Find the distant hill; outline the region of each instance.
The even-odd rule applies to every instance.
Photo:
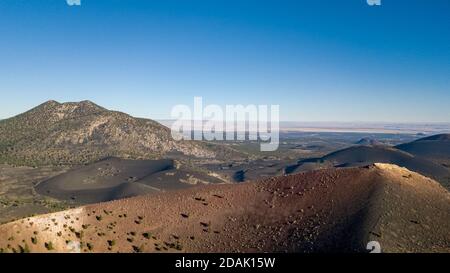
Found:
[[[440,134],[420,139],[413,142],[403,144],[396,146],[397,149],[402,150],[411,154],[422,157],[442,163],[450,167],[450,134]]]
[[[425,159],[415,157],[407,153],[393,148],[378,146],[374,147],[368,146],[360,146],[358,147],[352,147],[332,153],[323,157],[322,160],[325,162],[331,162],[334,166],[343,167],[347,167],[362,166],[375,163],[386,163],[393,164],[410,169],[411,170],[436,179],[440,179],[450,177],[450,171],[439,165]]]
[[[361,139],[354,144],[359,145],[363,145],[370,146],[379,145],[383,145],[382,143],[374,139],[370,138],[363,138]]]
[[[402,146],[398,147],[378,146],[368,146],[363,145],[359,146],[354,146],[331,153],[321,158],[317,158],[302,160],[297,163],[286,168],[286,173],[293,173],[333,167],[348,167],[363,166],[378,163],[383,163],[394,164],[411,170],[434,179],[442,183],[446,188],[450,188],[450,169],[434,161],[433,159],[426,156],[417,156],[411,153],[401,150]],[[448,156],[450,152],[444,147],[445,143],[439,142],[430,144],[429,141],[418,141],[411,144],[417,143],[417,147],[423,147],[424,151],[430,150],[433,151],[434,145],[441,148],[442,154]],[[410,145],[411,143],[405,144]]]
[[[89,101],[62,103],[54,101],[49,101],[29,111],[14,117],[0,121],[0,163],[34,166],[45,165],[70,165],[88,163],[110,156],[126,158],[148,159],[159,158],[170,152],[178,152],[186,155],[200,157],[213,157],[217,154],[202,142],[186,141],[177,142],[172,140],[169,129],[152,120],[132,117],[124,113],[108,110]]]
[[[367,252],[367,242],[376,241],[380,243],[382,252],[450,252],[449,218],[450,204],[450,193],[433,180],[395,165],[376,164],[365,168],[331,169],[286,176],[268,178],[261,181],[229,185],[214,185],[158,194],[149,195],[90,205],[60,212],[23,219],[0,226],[0,252],[154,252],[158,253],[179,252],[259,253],[278,252]]]

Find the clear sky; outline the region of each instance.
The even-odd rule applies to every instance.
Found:
[[[377,7],[367,5],[366,0],[317,0],[301,1],[229,0],[181,1],[161,0],[81,0],[81,7],[68,6],[65,0],[0,0],[0,118],[10,117],[50,99],[61,101],[91,100],[105,107],[126,112],[136,116],[158,119],[170,118],[170,109],[176,104],[193,104],[193,96],[203,96],[205,104],[280,104],[281,120],[290,121],[372,121],[417,122],[450,121],[450,0],[382,0],[382,5]]]

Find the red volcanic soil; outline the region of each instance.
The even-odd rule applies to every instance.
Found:
[[[380,242],[382,252],[450,252],[450,193],[433,180],[394,165],[376,164],[368,167],[322,170],[288,176],[275,177],[260,181],[229,185],[212,185],[91,205],[61,212],[24,219],[0,226],[0,250],[6,252],[251,252],[365,252],[367,243],[371,241]]]

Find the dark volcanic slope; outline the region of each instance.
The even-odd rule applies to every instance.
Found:
[[[395,148],[402,150],[411,154],[440,162],[446,163],[450,164],[450,134],[441,134],[417,140],[417,141],[399,145]]]
[[[214,157],[215,153],[201,142],[184,141],[176,142],[172,140],[169,129],[154,121],[146,119],[135,118],[120,112],[110,111],[89,101],[84,101],[76,103],[60,103],[53,101],[49,101],[29,111],[12,118],[0,121],[0,163],[34,166],[39,165],[73,165],[91,162],[110,156],[115,156],[124,158],[147,159],[158,158],[167,153],[176,151],[200,157]]]
[[[416,140],[416,142],[427,141],[450,141],[450,134],[437,134],[439,135],[435,135],[419,139],[420,140]]]
[[[379,147],[360,146],[358,147],[352,147],[332,153],[322,158],[325,161],[331,162],[336,166],[343,166],[348,167],[355,166],[359,166],[376,163],[388,163],[398,165],[431,177],[443,177],[448,175],[448,170],[432,162],[423,159],[417,158],[407,153],[388,147]]]
[[[364,252],[368,241],[379,241],[382,252],[450,252],[450,197],[448,192],[433,180],[393,165],[377,164],[372,167],[325,170],[267,179],[263,181],[228,185],[217,185],[160,194],[144,196],[87,206],[57,213],[24,219],[0,226],[0,251],[65,252],[270,252],[284,251],[293,252],[350,251]]]
[[[86,166],[80,167],[42,182],[35,187],[36,191],[40,194],[50,196],[60,200],[73,200],[74,202],[84,204],[115,200],[123,198],[174,189],[186,188],[204,181],[218,183],[222,181],[204,174],[193,171],[186,177],[187,170],[177,169],[173,160],[166,159],[162,160],[127,160],[116,158],[109,158]]]
[[[437,180],[442,183],[445,187],[449,187],[450,174],[450,170],[443,166],[432,161],[420,157],[416,157],[403,151],[393,148],[385,146],[356,146],[337,151],[318,159],[311,159],[300,161],[299,163],[289,167],[286,170],[287,173],[292,173],[330,167],[349,167],[362,166],[377,163],[385,163],[394,164],[406,168]]]

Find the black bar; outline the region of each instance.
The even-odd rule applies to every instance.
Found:
[[[97,269],[101,272],[116,272],[119,268],[123,273],[140,272],[175,272],[302,272],[321,272],[326,271],[333,272],[341,270],[359,272],[388,272],[393,266],[398,266],[403,272],[423,269],[429,272],[434,268],[445,268],[448,264],[450,254],[281,254],[276,254],[0,254],[0,263],[2,268],[16,268],[22,271],[26,268],[30,270],[42,270],[51,269],[61,271],[68,270],[82,272],[92,272]],[[199,262],[196,267],[186,267],[188,261],[208,260],[208,267],[201,266]],[[274,260],[273,265],[269,266],[265,262],[263,267],[260,261],[268,261],[268,259]],[[184,261],[184,267],[176,267],[180,261]]]

